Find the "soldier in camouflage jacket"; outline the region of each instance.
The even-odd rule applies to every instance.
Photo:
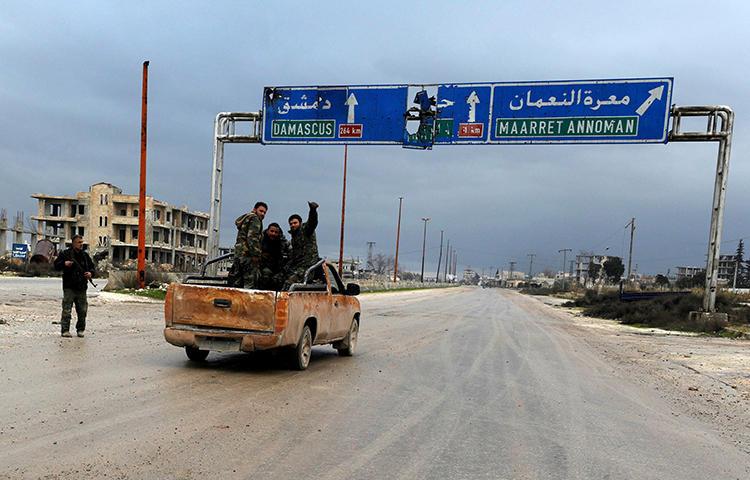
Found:
[[[235,222],[238,230],[234,251],[234,261],[229,272],[228,282],[230,286],[249,288],[259,288],[260,277],[261,245],[263,227],[262,222],[268,208],[265,202],[257,202],[252,211],[237,218]]]
[[[318,249],[315,230],[318,224],[318,216],[317,212],[318,204],[314,202],[308,202],[309,208],[308,218],[306,222],[302,223],[302,219],[300,215],[294,214],[289,217],[290,232],[292,249],[289,267],[289,274],[285,286],[286,289],[293,283],[298,283],[303,281],[305,272],[308,268],[318,262],[319,258]]]

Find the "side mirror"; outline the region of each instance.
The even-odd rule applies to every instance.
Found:
[[[360,286],[354,283],[350,283],[346,285],[345,294],[346,295],[351,296],[355,296],[360,294]]]

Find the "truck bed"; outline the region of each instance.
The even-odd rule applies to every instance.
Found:
[[[169,305],[171,312],[166,312],[173,326],[184,325],[254,332],[273,332],[275,324],[275,306],[278,293],[273,291],[249,290],[237,288],[182,284],[172,284],[170,287],[171,293]]]

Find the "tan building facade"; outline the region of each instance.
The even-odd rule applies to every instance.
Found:
[[[106,250],[113,265],[118,265],[137,259],[139,202],[138,195],[123,194],[120,188],[108,183],[98,183],[91,186],[88,192],[79,192],[72,196],[40,194],[31,195],[38,201],[37,215],[30,218],[37,221],[37,233],[32,239],[33,244],[44,238],[56,243],[59,249],[70,243],[73,235],[81,234],[92,255]],[[171,264],[177,271],[194,271],[206,260],[209,214],[190,210],[185,206],[178,207],[146,196],[146,260],[153,264]]]

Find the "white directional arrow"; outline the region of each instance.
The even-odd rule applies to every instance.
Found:
[[[357,100],[354,94],[355,93],[351,93],[345,103],[348,107],[347,124],[351,124],[355,123],[355,108],[358,104]]]
[[[636,113],[641,116],[645,113],[655,100],[661,100],[664,89],[663,85],[656,88],[650,90],[647,92],[651,95],[636,109]]]
[[[468,98],[466,102],[469,106],[468,123],[475,123],[476,119],[476,106],[480,101],[475,91],[472,91]]]

